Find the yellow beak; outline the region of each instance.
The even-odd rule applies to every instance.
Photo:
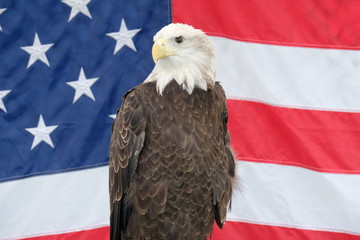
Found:
[[[172,52],[168,49],[166,41],[163,39],[158,39],[154,44],[152,48],[152,56],[155,63],[158,61],[156,60],[172,55]]]

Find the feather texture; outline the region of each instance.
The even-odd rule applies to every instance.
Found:
[[[180,239],[203,240],[210,234],[215,220],[219,227],[223,226],[232,193],[232,181],[235,171],[235,165],[233,156],[230,150],[230,138],[227,129],[227,112],[225,94],[219,83],[206,91],[195,88],[191,95],[175,82],[171,81],[164,90],[163,95],[158,94],[156,88],[156,82],[149,82],[138,85],[125,96],[121,107],[114,122],[110,148],[110,177],[109,181],[111,212],[111,240],[124,239],[143,240],[152,239],[173,240]]]

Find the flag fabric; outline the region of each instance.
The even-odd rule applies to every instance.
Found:
[[[108,153],[112,121],[124,94],[130,89],[143,81],[154,66],[151,55],[152,37],[162,27],[170,22],[169,2],[160,0],[148,1],[91,0],[16,0],[1,0],[0,5],[0,23],[2,30],[0,34],[0,203],[0,239],[19,239],[50,235],[57,239],[66,233],[66,239],[107,239],[109,222],[108,171]]]
[[[145,1],[93,0],[16,0],[3,0],[0,4],[0,233],[0,239],[68,240],[91,239],[109,239],[108,150],[112,122],[124,93],[144,80],[154,66],[151,57],[152,36],[162,27],[171,22],[187,23],[206,32],[215,46],[217,65],[217,80],[221,82],[227,94],[231,139],[237,158],[237,172],[240,178],[240,190],[235,193],[224,229],[215,228],[211,238],[216,240],[229,239],[302,239],[333,240],[360,239],[360,47],[359,17],[360,2],[353,0],[305,0],[298,2],[283,0],[228,0],[224,1],[192,0],[149,0]]]
[[[359,19],[360,1],[319,0],[307,0],[296,2],[284,0],[220,1],[200,1],[175,0],[173,4],[173,21],[186,22],[207,32],[215,46],[217,61],[217,80],[222,82],[228,98],[229,126],[233,146],[237,155],[237,171],[241,179],[242,191],[233,198],[232,208],[223,231],[215,231],[214,239],[249,239],[253,240],[276,239],[360,239],[360,143],[360,44]]]

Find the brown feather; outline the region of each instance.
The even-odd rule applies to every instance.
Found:
[[[156,82],[151,82],[140,84],[126,95],[114,123],[110,149],[110,175],[111,225],[111,239],[132,239],[136,240],[155,239],[169,240],[204,239],[210,234],[215,220],[220,228],[224,224],[226,213],[232,194],[232,179],[235,173],[235,165],[233,156],[230,149],[230,138],[227,129],[227,112],[225,95],[221,86],[217,83],[207,91],[195,89],[191,95],[182,89],[174,80],[164,90],[163,95],[159,95],[156,91]]]

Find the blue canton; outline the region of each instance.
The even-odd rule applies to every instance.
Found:
[[[99,166],[108,164],[108,151],[113,117],[121,103],[122,96],[130,89],[143,81],[151,71],[154,65],[151,56],[152,38],[156,32],[171,21],[169,1],[161,0],[61,0],[1,0],[0,5],[0,182],[43,174],[48,174]]]

